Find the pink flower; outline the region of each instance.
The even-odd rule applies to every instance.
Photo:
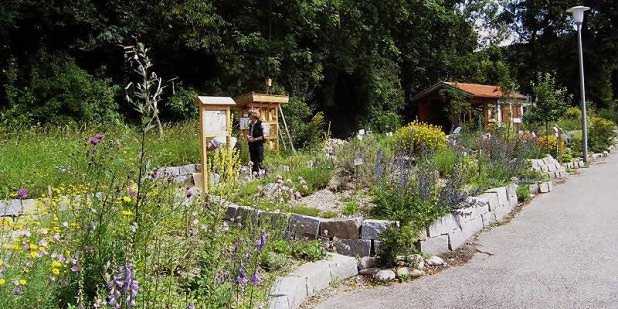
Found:
[[[29,193],[27,189],[25,188],[21,188],[17,190],[17,198],[22,200],[28,198]]]
[[[95,146],[101,142],[105,136],[104,134],[100,133],[96,133],[95,135],[88,138],[88,143]]]

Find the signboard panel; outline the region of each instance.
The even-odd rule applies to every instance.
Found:
[[[227,128],[226,121],[227,120],[226,111],[209,111],[205,110],[207,111],[203,111],[203,120],[202,118],[204,128],[204,132],[205,136],[209,137],[222,136],[226,136],[227,132]]]

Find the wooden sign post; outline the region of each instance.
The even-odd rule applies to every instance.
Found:
[[[208,163],[208,149],[215,150],[218,146],[215,139],[217,137],[225,137],[225,143],[226,147],[231,147],[231,107],[236,105],[233,99],[229,97],[221,97],[199,96],[195,99],[199,110],[200,123],[201,157],[201,177],[193,177],[201,180],[201,189],[204,194],[208,194],[208,184],[209,180]],[[198,180],[195,184],[198,185]]]

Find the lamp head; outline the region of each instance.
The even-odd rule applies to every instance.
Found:
[[[576,24],[580,25],[583,23],[584,13],[586,11],[590,10],[590,8],[589,7],[581,6],[574,6],[566,11],[572,14]]]

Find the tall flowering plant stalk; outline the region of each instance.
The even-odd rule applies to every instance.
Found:
[[[145,174],[147,166],[145,163],[145,151],[146,133],[157,126],[160,135],[162,135],[162,126],[159,117],[159,112],[158,105],[161,100],[161,95],[164,88],[162,80],[155,72],[151,71],[153,65],[148,53],[149,49],[142,43],[138,42],[134,45],[124,46],[124,50],[125,60],[138,78],[139,82],[129,82],[125,88],[126,93],[125,98],[141,116],[141,134],[139,160],[139,170],[137,184],[136,200],[134,204],[135,224],[139,226],[139,208],[143,198],[143,189]]]

